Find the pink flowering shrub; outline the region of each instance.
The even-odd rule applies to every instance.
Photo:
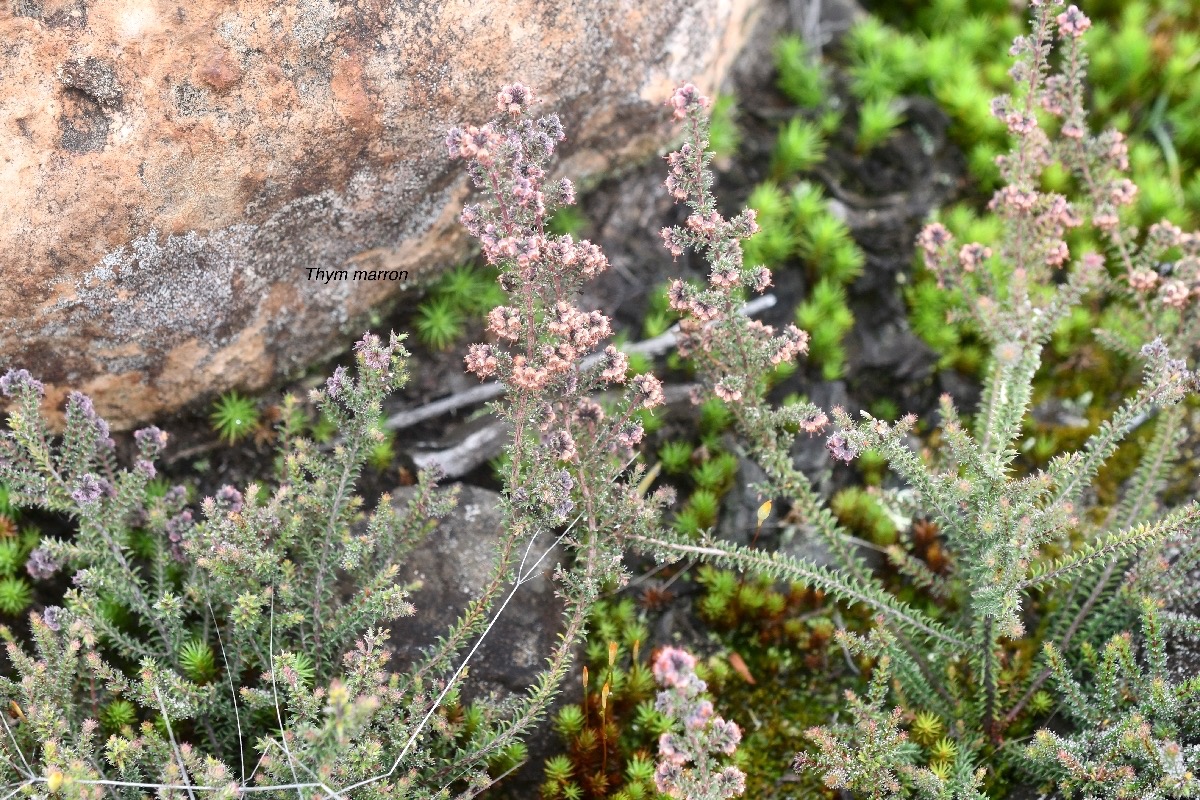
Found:
[[[711,700],[703,696],[708,686],[695,673],[695,658],[683,650],[668,646],[660,652],[653,665],[654,678],[663,688],[657,695],[656,709],[673,722],[673,730],[662,733],[659,742],[659,761],[655,773],[655,784],[658,791],[671,797],[686,800],[723,800],[744,794],[745,775],[735,766],[720,767],[717,755],[734,755],[741,738],[741,730],[736,724],[715,715]]]
[[[584,359],[613,334],[609,318],[597,310],[582,310],[577,304],[582,283],[607,269],[607,260],[594,243],[548,234],[544,223],[557,207],[574,202],[574,188],[568,179],[546,185],[547,162],[565,135],[557,115],[533,118],[534,92],[518,83],[501,89],[496,106],[504,115],[480,127],[453,128],[446,138],[450,157],[464,159],[474,185],[487,191],[487,203],[466,205],[461,215],[462,224],[479,240],[485,259],[500,270],[500,282],[510,302],[489,312],[486,324],[493,341],[470,345],[465,367],[481,379],[495,377],[508,387],[508,400],[498,411],[513,426],[506,511],[525,536],[540,526],[555,526],[574,520],[568,542],[584,549],[588,587],[614,575],[622,532],[645,531],[656,522],[660,497],[647,502],[635,490],[641,467],[626,471],[644,431],[634,412],[659,407],[665,400],[659,379],[643,374],[630,381],[620,402],[606,409],[591,398],[595,393],[627,382],[627,357],[610,344],[587,366]]]
[[[1174,351],[1191,349],[1200,338],[1200,315],[1185,312],[1200,299],[1200,235],[1185,232],[1167,220],[1152,225],[1145,235],[1121,221],[1121,213],[1136,201],[1138,189],[1128,177],[1129,161],[1126,137],[1115,129],[1090,134],[1084,102],[1087,58],[1083,40],[1091,21],[1073,5],[1056,14],[1038,13],[1032,35],[1016,39],[1010,53],[1018,58],[1011,72],[1018,94],[996,98],[992,113],[1005,123],[1014,143],[1012,153],[997,160],[1004,183],[987,207],[1003,221],[1003,237],[997,252],[978,243],[955,244],[945,227],[937,223],[927,226],[917,240],[926,264],[942,284],[962,287],[966,301],[960,312],[970,317],[991,343],[1001,341],[1035,324],[1035,336],[1090,287],[1098,284],[1123,301],[1117,312],[1117,324],[1101,334],[1107,344],[1133,358],[1143,344],[1159,337]],[[1066,233],[1089,223],[1111,246],[1109,257],[1093,252],[1078,254],[1076,269],[1067,271],[1063,288],[1051,290],[1072,256],[1064,239]],[[1055,162],[1070,170],[1082,191],[1074,200],[1039,188],[1042,171]],[[1052,73],[1049,56],[1053,37],[1058,38],[1062,66]],[[1057,124],[1057,137],[1039,125],[1036,115],[1040,110]],[[1112,276],[1102,267],[1113,264]]]
[[[1004,183],[988,207],[1001,221],[1002,236],[996,246],[955,242],[944,225],[930,224],[916,242],[940,284],[961,288],[965,303],[958,312],[972,318],[992,352],[977,420],[962,420],[950,397],[941,399],[941,449],[931,453],[914,452],[915,415],[894,423],[802,403],[777,408],[767,400],[765,375],[771,366],[804,351],[805,335],[793,329],[777,332],[737,314],[746,291],[763,291],[770,274],[742,261],[741,241],[755,232],[753,215],[720,216],[713,199],[703,99],[690,89],[677,93],[671,104],[684,125],[685,143],[669,157],[668,191],[692,211],[684,225],[661,232],[673,257],[692,249],[710,263],[709,285],[695,289],[679,281],[670,289],[671,306],[682,313],[680,344],[710,392],[728,403],[748,451],[767,475],[759,489],[764,498],[782,498],[828,550],[836,569],[716,541],[691,542],[682,537],[645,543],[662,558],[687,556],[819,586],[845,602],[872,606],[878,617],[876,636],[842,641],[877,662],[869,698],[849,698],[851,722],[809,731],[817,755],[798,758],[797,767],[821,771],[828,786],[877,796],[978,797],[991,770],[1030,766],[1003,746],[1053,671],[1050,666],[1004,671],[1022,657],[1016,643],[1049,635],[1048,652],[1101,643],[1084,622],[1097,613],[1111,625],[1137,626],[1144,596],[1198,597],[1184,585],[1193,556],[1171,561],[1162,552],[1196,552],[1200,507],[1195,501],[1164,511],[1155,497],[1182,436],[1183,399],[1197,391],[1197,377],[1178,355],[1194,355],[1197,341],[1197,238],[1163,222],[1141,239],[1119,221],[1137,189],[1121,172],[1128,167],[1124,140],[1116,132],[1089,134],[1083,109],[1086,15],[1056,3],[1034,2],[1032,33],[1014,42],[1016,95],[998,99],[992,109],[1010,130],[1013,151],[998,160]],[[1018,478],[1014,463],[1043,347],[1059,322],[1088,294],[1100,288],[1125,297],[1128,323],[1108,337],[1146,365],[1143,384],[1077,452],[1061,455],[1044,471]],[[937,574],[898,545],[887,550],[892,566],[908,581],[952,602],[936,619],[891,594],[864,561],[789,454],[794,435],[821,432],[834,422],[825,444],[832,460],[851,462],[867,449],[879,452],[910,489],[885,492],[882,499],[896,514],[937,523],[949,564]],[[1149,419],[1155,419],[1155,438],[1144,450],[1124,501],[1107,515],[1089,514],[1090,485],[1123,438]],[[905,740],[905,710],[883,708],[893,682],[910,715],[919,710],[951,732],[955,763],[938,760]],[[1136,786],[1166,785],[1156,760],[1121,763],[1123,756],[1109,749],[1103,756]],[[1041,173],[1052,162],[1073,171],[1083,192],[1077,199],[1041,190]],[[1109,239],[1113,255],[1070,252],[1067,233],[1090,224]],[[1176,705],[1157,715],[1170,740],[1197,725],[1197,713]],[[1067,601],[1030,616],[1029,599],[1069,580],[1075,587]],[[1200,685],[1174,688],[1200,709]],[[1061,66],[1052,71],[1049,51],[1056,36],[1062,51]],[[1056,765],[1064,787],[1078,786],[1065,762]],[[1072,753],[1089,750],[1089,741],[1074,741]],[[1043,129],[1039,109],[1058,127]],[[1176,256],[1165,278],[1162,258]],[[1189,618],[1176,620],[1185,630],[1198,623]],[[1045,749],[1032,751],[1046,765]]]

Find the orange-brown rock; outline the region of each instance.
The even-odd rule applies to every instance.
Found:
[[[47,403],[56,405],[71,387],[87,392],[116,427],[125,427],[235,386],[255,389],[347,343],[369,308],[405,288],[401,280],[309,280],[316,270],[407,270],[411,278],[461,255],[465,242],[454,220],[467,191],[461,166],[447,162],[442,139],[449,125],[488,118],[497,86],[517,79],[533,86],[568,125],[565,173],[591,175],[650,152],[671,132],[662,105],[675,83],[689,79],[709,90],[718,83],[755,18],[760,0],[412,0],[191,0],[4,0],[0,12],[0,127],[0,187],[6,212],[0,219],[0,368],[26,367],[47,383]]]

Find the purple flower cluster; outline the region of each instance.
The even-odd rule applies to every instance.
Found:
[[[43,611],[42,617],[45,625],[52,630],[58,632],[61,628],[61,617],[63,610],[60,606],[47,606]]]
[[[169,440],[169,435],[156,426],[150,426],[139,430],[134,433],[134,439],[143,452],[150,456],[156,456],[164,450]]]
[[[659,742],[659,761],[655,774],[656,789],[666,795],[691,800],[722,800],[743,794],[745,787],[745,775],[734,766],[721,767],[714,757],[718,754],[733,755],[742,737],[739,726],[714,714],[712,702],[703,695],[707,685],[695,673],[696,659],[681,648],[667,647],[660,651],[651,668],[655,678],[664,688],[656,698],[656,709],[681,726],[683,732],[671,731],[661,734]]]
[[[326,380],[326,392],[329,398],[336,400],[345,392],[351,381],[348,371],[344,366],[338,366],[330,377]]]
[[[826,444],[827,450],[833,458],[848,463],[854,459],[857,455],[857,449],[847,436],[845,432],[841,431],[837,431],[828,437]]]
[[[164,451],[169,439],[168,434],[155,426],[150,426],[139,430],[134,433],[134,439],[138,446],[141,457],[135,461],[134,470],[149,480],[155,479],[157,472],[152,460]]]
[[[111,449],[116,445],[111,437],[108,423],[97,414],[91,398],[77,391],[69,392],[66,408],[68,430],[88,430],[96,447]]]
[[[71,493],[72,499],[81,506],[89,506],[97,502],[108,490],[108,486],[106,482],[89,473],[84,475],[77,481],[75,489]]]
[[[186,535],[194,526],[193,515],[191,511],[185,509],[168,520],[166,524],[166,531],[170,546],[171,553],[174,559],[181,563],[185,562],[183,546]]]
[[[38,547],[31,552],[26,564],[26,570],[30,576],[36,580],[46,580],[53,576],[61,566],[51,555],[48,549],[44,547]]]
[[[214,498],[217,504],[226,509],[231,513],[237,513],[241,511],[243,506],[243,496],[237,489],[229,485],[223,485]]]
[[[6,374],[0,377],[0,393],[7,397],[15,397],[25,390],[32,391],[40,397],[44,394],[44,384],[36,380],[26,369],[10,369]]]
[[[393,353],[391,348],[383,344],[380,336],[367,332],[354,346],[354,350],[365,365],[371,369],[382,372],[387,370],[390,366]]]

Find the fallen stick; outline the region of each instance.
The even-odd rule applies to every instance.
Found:
[[[421,470],[437,465],[447,479],[461,478],[494,457],[499,456],[508,440],[509,428],[502,420],[493,419],[484,426],[472,431],[456,444],[445,449],[413,452],[412,457],[414,465]],[[699,388],[698,384],[667,385],[664,389],[666,405],[672,405],[689,400],[692,391]]]

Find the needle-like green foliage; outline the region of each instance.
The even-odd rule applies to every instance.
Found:
[[[215,432],[227,443],[233,444],[250,435],[259,424],[258,404],[253,398],[241,396],[235,390],[221,396],[211,409],[210,420]]]

